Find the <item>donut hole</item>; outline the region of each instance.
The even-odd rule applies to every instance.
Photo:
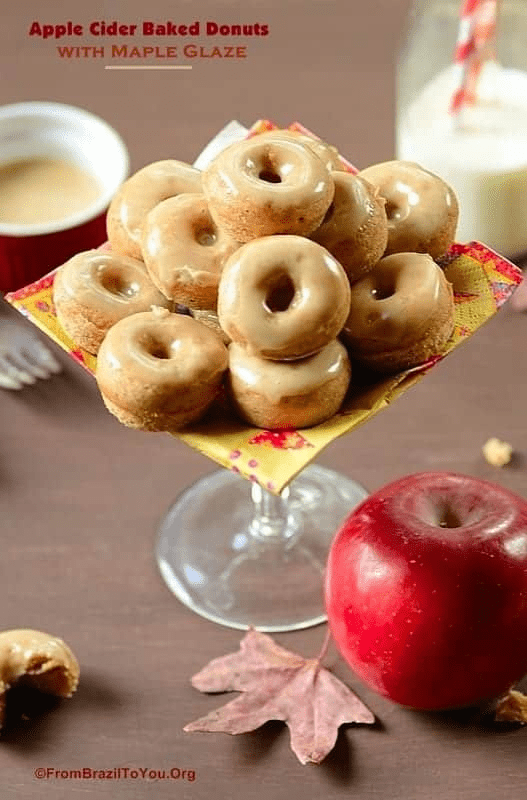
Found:
[[[280,273],[272,280],[267,289],[264,303],[267,310],[272,313],[278,313],[285,312],[291,306],[296,294],[296,289],[289,275],[284,273]]]
[[[169,350],[164,344],[160,343],[155,343],[152,347],[149,352],[152,357],[162,360],[168,360],[171,356]]]
[[[101,284],[104,289],[113,295],[124,298],[130,298],[138,294],[140,287],[137,282],[126,277],[119,270],[106,270],[101,273],[100,280]]]
[[[385,210],[388,221],[394,223],[402,222],[408,218],[412,210],[420,201],[420,196],[406,185],[398,183],[396,190],[391,198],[385,198]]]
[[[392,201],[387,198],[385,205],[385,210],[388,220],[398,220],[401,216],[400,209],[398,205]]]
[[[206,226],[200,225],[195,227],[194,234],[195,241],[200,245],[206,247],[213,246],[217,240],[217,232],[212,223]]]
[[[282,182],[282,178],[277,172],[270,168],[266,169],[262,169],[258,174],[259,179],[265,182],[270,183],[276,184]]]
[[[147,339],[144,345],[146,352],[153,358],[161,360],[167,360],[173,357],[171,346],[167,342],[153,335]]]
[[[395,294],[396,289],[395,285],[392,281],[386,280],[380,283],[379,283],[371,289],[371,295],[375,300],[379,301],[387,299],[391,297]]]
[[[283,171],[271,154],[265,154],[258,163],[257,168],[257,175],[260,180],[267,183],[278,184],[282,182],[283,178]]]

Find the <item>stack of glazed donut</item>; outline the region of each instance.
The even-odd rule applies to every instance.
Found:
[[[452,332],[454,317],[452,288],[437,263],[454,240],[459,207],[452,189],[439,178],[413,163],[392,161],[374,165],[355,175],[349,172],[334,148],[306,135],[287,131],[272,131],[229,146],[203,172],[172,159],[145,166],[124,183],[109,207],[107,223],[110,250],[80,253],[58,269],[53,289],[58,320],[77,345],[97,355],[97,381],[106,407],[125,424],[146,430],[176,430],[202,417],[224,388],[236,413],[251,424],[272,429],[308,427],[325,421],[339,410],[348,391],[353,363],[362,364],[381,375],[412,368],[441,352]]]
[[[350,286],[343,268],[324,248],[306,237],[284,234],[255,239],[243,245],[225,264],[219,287],[218,312],[220,325],[230,338],[228,385],[230,395],[239,414],[252,425],[272,429],[308,427],[328,419],[340,409],[350,381],[351,369],[346,349],[337,339],[349,312]]]

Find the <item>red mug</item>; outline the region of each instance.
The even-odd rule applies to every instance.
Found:
[[[108,123],[86,110],[58,103],[31,101],[0,107],[0,167],[34,159],[53,159],[74,165],[92,176],[98,186],[97,195],[78,210],[59,219],[26,223],[5,220],[5,209],[0,218],[0,292],[13,291],[33,282],[64,262],[76,253],[99,246],[106,238],[106,212],[111,199],[129,172],[129,156],[126,146],[120,136]],[[31,204],[31,193],[29,188],[27,203]]]

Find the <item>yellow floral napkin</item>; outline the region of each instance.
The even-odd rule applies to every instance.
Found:
[[[353,383],[341,412],[323,424],[305,430],[271,431],[252,428],[232,415],[225,404],[218,403],[202,421],[187,428],[174,436],[223,466],[277,494],[310,462],[337,437],[349,433],[385,407],[419,380],[440,360],[469,337],[499,309],[520,282],[522,276],[519,268],[479,243],[473,242],[466,245],[454,244],[443,264],[447,278],[453,284],[455,305],[455,329],[445,351],[416,368],[388,378],[364,380],[358,385]],[[6,299],[91,373],[95,372],[96,358],[75,346],[58,323],[52,301],[53,272],[35,283],[7,295]],[[276,127],[268,121],[259,121],[250,129],[249,136]],[[298,123],[293,123],[291,129],[306,130]],[[349,163],[349,171],[356,171]]]

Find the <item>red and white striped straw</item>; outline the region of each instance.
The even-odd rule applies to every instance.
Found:
[[[494,46],[499,0],[463,0],[460,13],[460,21],[458,39],[454,54],[454,60],[461,68],[461,77],[459,86],[452,98],[450,108],[451,113],[458,113],[463,106],[472,105],[476,102],[477,94],[476,89],[479,76],[485,62],[495,57]]]

